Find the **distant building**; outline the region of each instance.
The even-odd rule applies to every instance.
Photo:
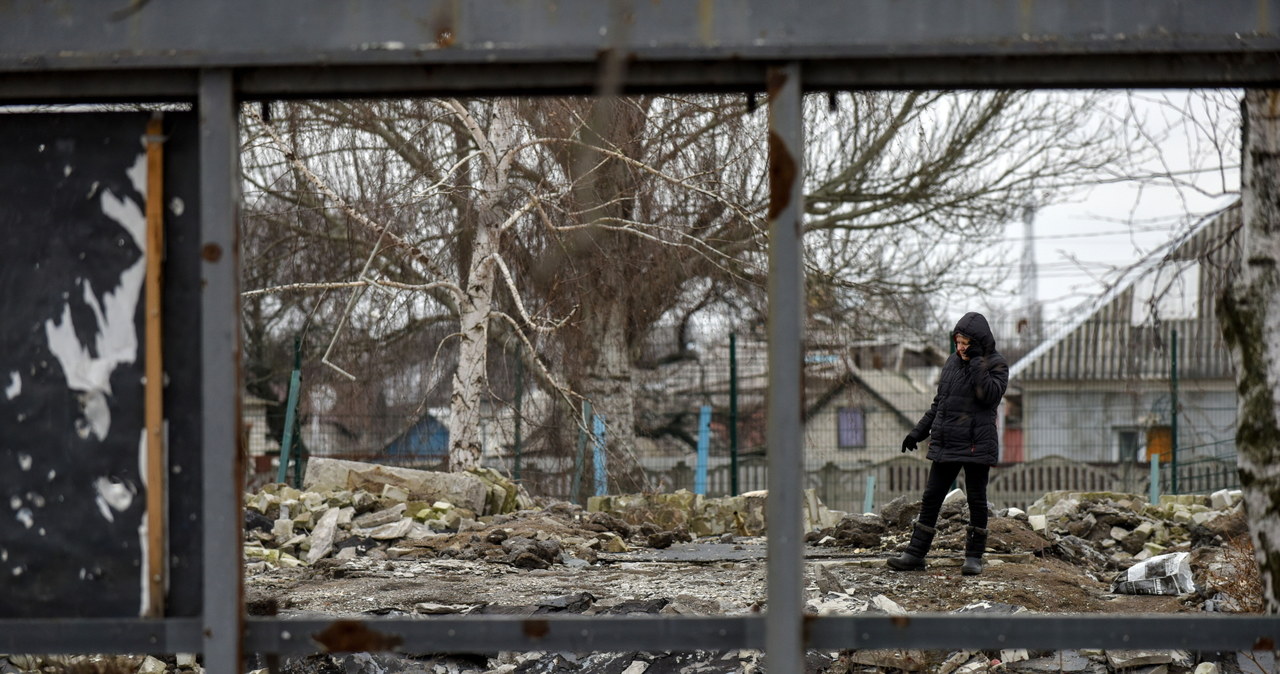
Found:
[[[831,465],[841,468],[861,466],[898,456],[902,439],[931,404],[938,374],[947,354],[935,347],[915,341],[891,339],[849,342],[813,339],[808,347],[804,370],[804,464],[807,471]],[[685,421],[684,435],[669,434],[659,438],[638,438],[637,446],[640,463],[650,469],[666,468],[678,461],[691,460],[693,447],[687,441],[698,433],[693,426],[701,406],[708,403],[714,409],[710,463],[713,468],[728,463],[730,386],[728,346],[711,348],[701,360],[673,364],[661,373],[648,373],[640,388],[661,392],[640,403],[642,415],[681,415]],[[762,455],[765,449],[765,410],[768,387],[767,345],[762,341],[742,340],[737,345],[738,438],[741,455]]]
[[[1237,409],[1233,368],[1215,316],[1216,296],[1239,253],[1229,234],[1239,225],[1240,209],[1237,205],[1197,227],[1159,259],[1143,262],[1085,312],[1011,365],[1011,387],[1005,406],[1005,462],[1031,461],[1055,455],[1082,462],[1146,462],[1152,454],[1168,462],[1176,440],[1179,460],[1233,454]],[[1173,380],[1176,369],[1178,411],[1175,422]],[[1177,335],[1176,359],[1172,338]]]

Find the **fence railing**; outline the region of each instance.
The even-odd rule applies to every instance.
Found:
[[[1131,493],[1145,496],[1150,493],[1150,472],[1146,464],[1092,464],[1072,461],[1058,456],[1029,462],[996,466],[992,471],[987,493],[993,508],[1015,507],[1024,509],[1050,491]],[[927,482],[931,462],[914,456],[904,456],[857,468],[843,468],[831,463],[805,473],[804,487],[813,489],[827,508],[847,512],[862,512],[869,501],[874,512],[898,497],[919,498]],[[1215,457],[1178,464],[1179,494],[1201,494],[1240,487],[1234,457]],[[550,500],[583,501],[582,495],[593,491],[580,489],[579,498],[573,496],[574,470],[542,470],[532,467],[523,471],[520,482],[532,496]],[[654,492],[695,491],[695,468],[682,461],[669,468],[645,470]],[[768,473],[766,458],[754,455],[739,462],[739,494],[766,489]],[[705,495],[713,497],[730,496],[732,481],[728,464],[708,468]],[[1171,493],[1172,475],[1170,464],[1162,464],[1159,473],[1159,494]],[[438,463],[424,464],[405,459],[378,462],[430,470],[443,469]],[[963,488],[963,472],[956,485]],[[272,481],[268,475],[258,482]],[[366,460],[356,457],[333,457]]]

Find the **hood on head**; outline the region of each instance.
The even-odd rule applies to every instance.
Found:
[[[953,342],[956,334],[963,334],[971,340],[977,342],[985,353],[991,353],[996,351],[994,338],[987,320],[982,314],[975,312],[968,312],[958,321],[951,335]]]

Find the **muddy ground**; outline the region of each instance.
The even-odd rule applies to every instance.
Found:
[[[766,608],[766,538],[731,534],[695,538],[678,526],[664,530],[638,512],[616,516],[562,504],[471,521],[455,530],[423,538],[382,541],[352,537],[341,545],[357,549],[338,552],[310,566],[247,565],[245,588],[249,613],[316,618],[378,616],[584,614],[741,615]],[[1134,562],[1106,532],[1119,533],[1098,520],[1137,522],[1104,499],[1071,510],[1073,519],[1036,531],[1025,513],[1001,511],[991,518],[986,570],[976,577],[959,573],[967,512],[962,505],[945,507],[927,570],[895,573],[883,563],[905,546],[918,504],[896,503],[876,515],[848,515],[835,527],[808,533],[805,546],[806,612],[843,615],[869,611],[950,612],[987,601],[998,611],[1070,614],[1156,614],[1257,611],[1258,586],[1234,569],[1253,564],[1238,544],[1246,523],[1240,508],[1203,526],[1190,525],[1166,551],[1188,551],[1197,590],[1179,595],[1120,594],[1113,590],[1112,580]],[[437,656],[430,660],[311,658],[291,661],[284,673],[319,671],[352,674],[395,674],[421,671],[445,674],[660,674],[664,672],[761,672],[758,652],[739,651],[730,653],[670,654],[503,654],[473,661]],[[1193,672],[1201,654],[1143,670],[1115,666],[1113,653],[1024,653],[1022,662],[991,664],[1001,653],[937,653],[937,662],[918,663],[894,653],[890,661],[861,659],[868,652],[812,653],[808,672],[833,674],[892,671],[976,671]],[[1215,664],[1218,672],[1265,671],[1239,667],[1234,654]],[[1057,668],[1073,658],[1080,668]]]
[[[606,612],[619,603],[665,599],[671,602],[665,613],[729,615],[758,610],[766,604],[764,539],[742,539],[737,542],[675,544],[661,554],[651,551],[599,555],[595,564],[528,569],[488,561],[447,558],[356,559],[328,568],[271,569],[246,578],[246,600],[252,613],[268,613],[272,606],[283,614],[330,615],[512,612],[585,592],[595,598],[578,613]],[[895,572],[883,567],[884,553],[843,551],[806,546],[806,594],[813,610],[840,610],[831,598],[849,604],[883,595],[909,611],[948,612],[983,600],[1015,605],[1040,613],[1171,613],[1200,610],[1198,596],[1114,595],[1109,584],[1064,559],[1027,553],[988,555],[989,566],[978,576],[961,576],[958,553],[938,552],[927,571]],[[828,571],[840,589],[833,593],[818,568]]]

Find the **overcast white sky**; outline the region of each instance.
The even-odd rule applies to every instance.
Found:
[[[1194,118],[1189,124],[1172,118],[1177,113],[1165,101],[1184,104],[1186,92],[1147,92],[1138,94],[1141,101],[1151,104],[1169,123],[1171,134],[1160,143],[1168,168],[1179,171],[1196,168],[1197,189],[1120,183],[1097,186],[1080,192],[1069,201],[1044,207],[1035,215],[1035,253],[1038,270],[1038,293],[1046,322],[1061,321],[1072,309],[1097,297],[1116,276],[1117,270],[1133,264],[1189,228],[1204,214],[1231,203],[1239,189],[1238,148],[1223,153],[1220,138],[1214,140],[1204,127],[1234,119],[1234,94],[1225,94],[1212,104],[1218,108],[1206,111],[1203,103],[1193,103],[1184,108]],[[1023,222],[1009,222],[1006,228],[1007,264],[1012,267],[1008,287],[1011,294],[1017,290],[1024,235]],[[1220,170],[1224,153],[1231,166]],[[1018,306],[1017,298],[1010,298],[1011,305]]]

